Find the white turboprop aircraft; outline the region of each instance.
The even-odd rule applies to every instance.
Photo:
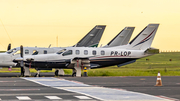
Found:
[[[133,32],[135,27],[126,27],[119,33],[118,34],[118,35],[111,40],[105,47],[110,47],[117,46],[121,45],[128,44],[129,41]],[[39,67],[35,68],[39,71],[36,71],[38,72],[35,76],[39,76],[39,72],[40,70],[47,69],[53,69],[51,68],[37,68]],[[60,71],[56,70],[55,73],[56,77],[59,73],[58,72]],[[60,75],[64,75],[64,71],[62,74],[62,69],[60,69],[61,71]],[[73,69],[73,72],[76,72],[75,71],[75,69]],[[83,41],[81,39],[81,41],[79,43]],[[75,73],[72,73],[74,74],[75,74]]]
[[[137,59],[155,54],[155,53],[159,53],[159,50],[150,47],[151,45],[159,25],[160,24],[150,24],[144,28],[128,45],[118,46],[107,48],[100,48],[80,47],[70,47],[63,49],[58,52],[53,54],[42,55],[30,56],[25,56],[24,58],[22,54],[21,57],[22,58],[18,58],[14,59],[14,62],[24,65],[29,66],[36,68],[48,68],[75,69],[76,71],[76,76],[81,76],[81,68],[82,70],[84,66],[90,69],[103,67],[117,65],[123,65],[134,62]]]
[[[117,46],[121,45],[128,44],[129,41],[133,32],[135,27],[126,27],[119,33],[118,34],[118,35],[109,42],[105,47],[110,47]],[[63,73],[61,68],[59,71],[57,69],[55,72],[56,77],[58,74],[63,75],[64,75],[64,71]],[[50,69],[50,70],[53,68],[37,68],[39,67],[36,68],[38,73],[37,72],[36,76],[40,76],[38,75],[40,70],[46,69]],[[82,43],[83,41],[82,39],[79,43]],[[82,46],[83,44],[80,45]],[[72,69],[74,70],[76,69]],[[59,72],[60,70],[60,74]],[[72,71],[74,72],[76,71]],[[76,73],[72,73],[74,74]]]
[[[90,32],[79,41],[76,45],[76,47],[80,47],[84,46],[85,47],[97,47],[101,38],[102,35],[106,27],[106,25],[96,25]],[[14,48],[10,50],[11,46],[9,43],[8,47],[8,51],[4,53],[0,53],[0,67],[18,67],[20,66],[16,64],[18,63],[14,63],[13,60],[16,58],[20,57],[20,47]],[[23,55],[30,55],[47,54],[54,53],[63,48],[61,47],[44,48],[38,47],[24,47],[24,50]],[[21,75],[30,76],[29,67],[27,67],[23,66],[25,67],[21,67]]]

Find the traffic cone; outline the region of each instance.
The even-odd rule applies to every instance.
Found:
[[[160,72],[158,72],[156,84],[155,86],[162,86],[162,82]]]

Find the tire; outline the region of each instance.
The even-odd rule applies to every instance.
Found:
[[[37,77],[37,75],[36,73],[34,77]]]
[[[55,76],[58,76],[59,71],[57,69],[55,72]]]
[[[40,73],[38,76],[37,72],[34,77],[40,77]]]
[[[75,71],[72,75],[72,77],[76,77],[76,73]]]

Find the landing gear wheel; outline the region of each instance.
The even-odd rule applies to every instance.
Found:
[[[37,72],[34,77],[40,77],[40,76]]]
[[[72,75],[72,77],[76,77],[76,73],[75,71]]]
[[[56,70],[55,72],[55,76],[58,76],[59,70]]]

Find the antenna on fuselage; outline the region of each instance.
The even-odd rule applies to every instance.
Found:
[[[52,47],[51,46],[51,44],[50,44],[48,48]]]

